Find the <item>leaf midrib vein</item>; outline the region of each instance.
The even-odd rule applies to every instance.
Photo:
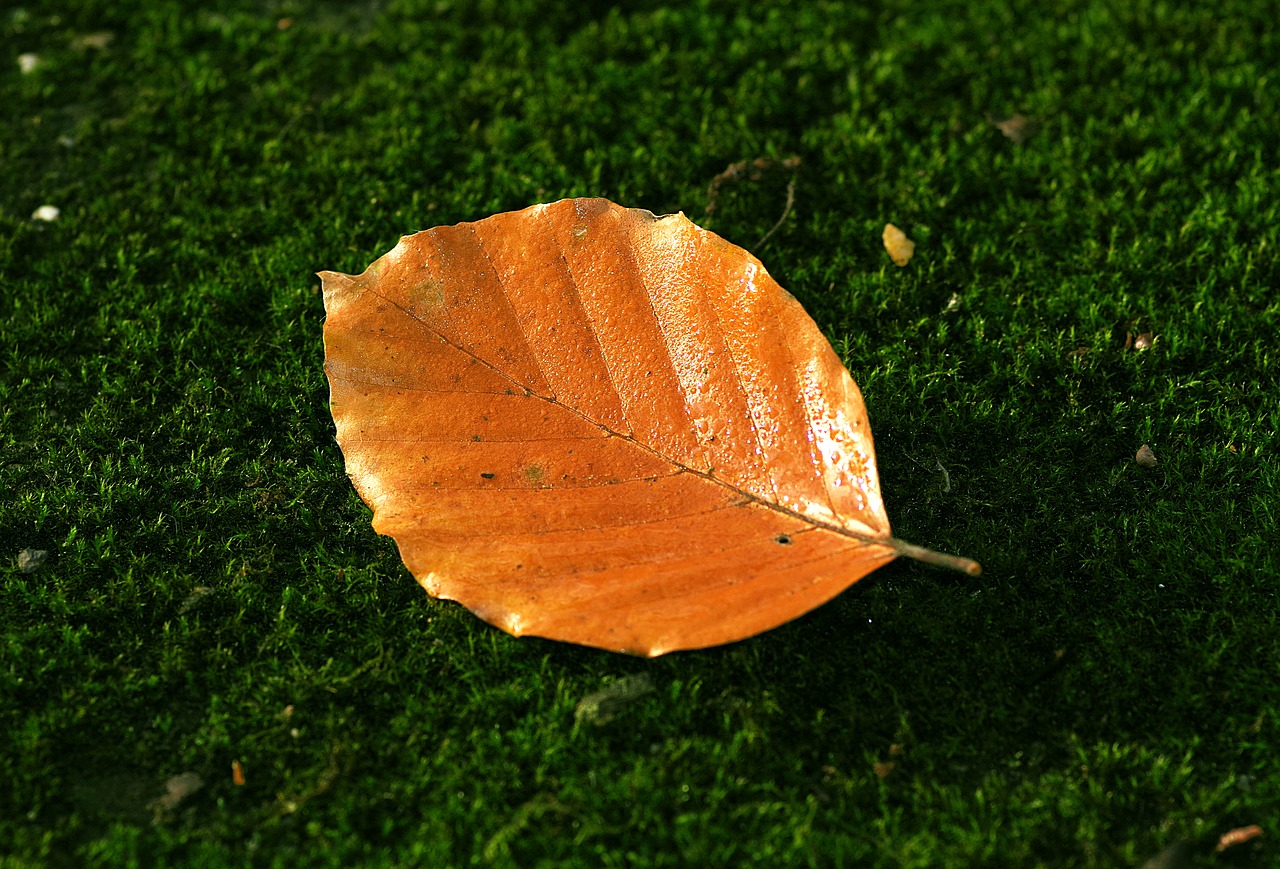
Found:
[[[509,374],[469,349],[460,345],[434,329],[430,324],[402,305],[372,287],[365,286],[366,290],[400,311],[423,329],[454,349],[472,358],[529,395],[579,417],[588,423],[673,467],[738,494],[741,498],[816,528],[821,528],[868,545],[894,547],[894,539],[865,534],[809,516],[745,490],[715,476],[710,472],[699,471],[669,457],[629,435],[614,430],[550,396],[543,395],[520,383]]]

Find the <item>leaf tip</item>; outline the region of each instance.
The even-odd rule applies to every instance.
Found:
[[[356,285],[356,277],[340,272],[326,270],[315,273],[321,280],[321,287],[326,311],[332,313],[348,295]]]

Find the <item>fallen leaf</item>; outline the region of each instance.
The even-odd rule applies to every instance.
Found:
[[[1229,848],[1249,841],[1264,834],[1261,827],[1255,824],[1234,829],[1222,834],[1214,850],[1219,853]]]
[[[246,780],[241,762],[238,760],[233,760],[231,765],[233,785],[238,786],[245,786]]]
[[[459,601],[484,619],[515,635],[530,634],[647,656],[731,642],[785,623],[824,602],[901,554],[977,574],[977,563],[924,550],[893,538],[880,494],[872,437],[859,390],[814,322],[751,255],[677,215],[659,217],[598,198],[558,202],[408,236],[359,276],[323,271],[326,364],[334,418],[349,477],[373,512],[374,529],[395,539],[407,566],[432,596]]]
[[[885,225],[882,236],[885,248],[896,265],[900,267],[906,266],[914,254],[915,244],[906,236],[904,232],[891,223]]]
[[[1157,466],[1157,460],[1155,454],[1147,444],[1143,444],[1136,453],[1135,462],[1139,465],[1146,468],[1151,468]]]

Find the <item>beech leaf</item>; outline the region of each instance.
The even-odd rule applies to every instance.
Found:
[[[349,478],[373,511],[374,530],[395,538],[406,566],[432,596],[459,601],[483,619],[515,635],[529,634],[646,656],[731,642],[780,625],[820,605],[900,554],[977,574],[976,562],[932,552],[893,538],[881,496],[871,432],[859,389],[811,318],[753,256],[677,214],[660,217],[599,199],[575,198],[409,235],[359,276],[323,271],[326,363],[333,415]]]

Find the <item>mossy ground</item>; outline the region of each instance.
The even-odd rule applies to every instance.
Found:
[[[665,865],[1133,865],[1175,846],[1192,865],[1267,864],[1280,834],[1279,275],[1280,36],[1267,3],[1036,2],[629,3],[612,12],[589,3],[246,0],[205,4],[88,0],[4,9],[0,62],[0,552],[0,865]],[[877,438],[886,502],[900,537],[983,561],[977,580],[897,562],[809,616],[746,643],[648,661],[503,634],[418,589],[346,480],[326,404],[317,269],[360,270],[407,232],[580,194],[690,217],[755,252],[814,315],[863,387]],[[574,721],[577,702],[621,676],[643,673],[655,686],[602,725]],[[713,214],[703,214],[712,178],[736,161],[797,156],[801,164],[721,186]],[[890,264],[878,236],[891,220],[920,245],[906,269]],[[168,812],[155,803],[170,776],[196,771],[206,787]],[[1255,822],[1267,835],[1214,857],[1219,834]],[[1019,144],[990,122],[1019,112],[1040,128]],[[39,571],[20,573],[14,556],[26,547],[51,553]],[[753,247],[781,215],[794,176],[794,208],[764,246]],[[1125,332],[1153,334],[1149,350],[1125,349]],[[1133,462],[1145,442],[1160,460],[1151,470]],[[30,219],[43,203],[62,209],[54,223]]]

